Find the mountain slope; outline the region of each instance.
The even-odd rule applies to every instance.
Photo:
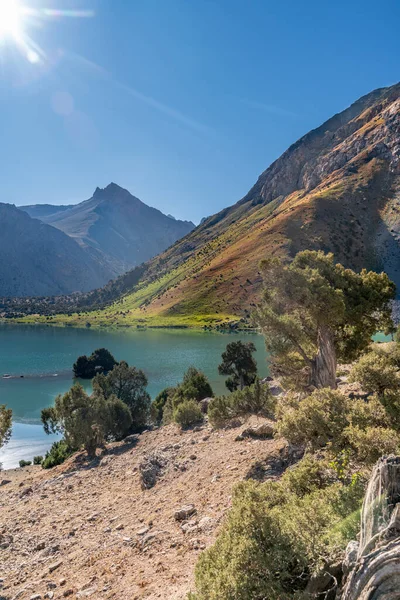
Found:
[[[337,259],[352,268],[386,269],[390,277],[400,286],[400,84],[374,91],[299,140],[264,172],[246,196],[236,204],[207,219],[191,233],[146,265],[144,272],[132,272],[109,287],[108,297],[113,298],[113,285],[117,293],[124,294],[123,301],[108,307],[96,316],[97,322],[118,322],[123,305],[124,321],[138,319],[150,323],[161,319],[165,322],[193,322],[193,314],[212,322],[246,314],[260,296],[261,284],[258,268],[260,259],[273,255],[290,257],[300,250],[308,248],[334,252]]]
[[[18,208],[29,214],[32,218],[36,218],[45,222],[47,222],[48,218],[54,215],[68,210],[74,206],[72,205],[59,205],[41,204],[36,205],[32,205],[20,206]]]
[[[88,251],[91,256],[116,276],[139,264],[148,260],[163,251],[194,228],[194,223],[177,220],[145,204],[118,185],[112,183],[103,189],[97,188],[92,198],[63,210],[57,207],[39,215],[40,205],[23,208],[31,214],[36,211],[38,218],[69,235]]]
[[[52,294],[66,294],[81,290],[87,291],[102,285],[110,278],[110,274],[100,266],[72,239],[60,231],[35,219],[12,205],[0,203],[0,296],[40,296]]]
[[[97,324],[137,323],[145,325],[216,324],[249,314],[252,306],[260,298],[261,282],[258,266],[261,259],[275,255],[289,258],[305,248],[334,252],[337,259],[350,268],[385,269],[400,289],[400,84],[373,91],[296,142],[262,174],[246,196],[234,205],[206,219],[197,228],[154,259],[122,276],[102,289],[81,297],[73,305],[80,309],[106,307],[83,318]],[[70,321],[80,324],[83,317],[73,316]],[[69,302],[58,309],[73,308]],[[55,320],[66,320],[63,315]]]

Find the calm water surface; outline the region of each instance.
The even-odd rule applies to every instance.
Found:
[[[254,342],[257,348],[257,359],[260,376],[267,376],[266,354],[262,337],[254,334],[228,334],[182,330],[95,330],[23,325],[0,324],[0,404],[5,404],[13,410],[14,425],[12,440],[0,452],[0,461],[5,469],[16,466],[21,458],[30,459],[37,454],[44,454],[54,439],[45,435],[39,422],[41,409],[52,404],[57,394],[67,391],[73,383],[72,365],[79,355],[90,354],[95,348],[106,347],[113,353],[117,360],[126,360],[129,364],[143,369],[149,380],[148,390],[152,398],[165,387],[175,385],[189,366],[194,365],[206,373],[216,393],[224,393],[224,379],[217,373],[221,355],[228,342],[239,339]],[[81,382],[89,391],[91,383]],[[2,378],[4,374],[12,375],[9,379]]]

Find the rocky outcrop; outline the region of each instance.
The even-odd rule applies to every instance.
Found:
[[[361,520],[361,532],[359,544],[352,542],[348,545],[344,567],[344,574],[348,573],[342,593],[337,597],[341,600],[398,600],[400,596],[400,457],[390,456],[381,459],[375,467],[369,483],[363,506]]]

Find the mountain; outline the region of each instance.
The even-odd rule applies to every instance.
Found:
[[[43,210],[41,205],[20,207],[32,216],[36,216],[46,223],[64,232],[76,241],[98,262],[108,271],[117,276],[131,268],[148,260],[163,251],[194,228],[194,224],[187,221],[180,221],[171,216],[167,216],[158,210],[148,206],[115,183],[112,183],[103,189],[97,188],[90,199],[73,206],[59,207],[47,205]]]
[[[41,204],[36,205],[19,206],[19,209],[29,214],[32,218],[36,218],[40,220],[44,221],[53,216],[57,214],[68,210],[74,206],[72,205],[59,205]]]
[[[78,291],[87,291],[102,285],[110,278],[110,273],[105,270],[96,262],[73,240],[61,231],[32,218],[28,214],[12,205],[0,203],[0,296],[37,296],[66,294]]]
[[[187,324],[191,325],[216,324],[250,314],[252,305],[260,298],[262,284],[258,267],[261,259],[275,255],[290,259],[299,251],[306,248],[333,252],[338,261],[351,268],[384,269],[400,288],[400,84],[375,90],[300,139],[262,173],[247,195],[235,204],[208,218],[190,233],[148,263],[130,271],[101,289],[77,299],[76,308],[107,306],[91,318],[98,324],[125,323],[168,325]],[[70,320],[80,325],[80,316]]]

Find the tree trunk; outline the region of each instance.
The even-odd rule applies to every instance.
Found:
[[[368,487],[363,506],[361,518],[361,530],[360,543],[350,541],[343,566],[345,580],[343,590],[335,596],[341,600],[400,600],[400,457],[390,456],[381,458],[375,467]]]
[[[337,364],[336,351],[334,343],[334,336],[331,330],[325,327],[321,327],[318,332],[318,353],[312,361],[311,365],[310,384],[317,388],[329,388],[336,389],[336,372]]]

